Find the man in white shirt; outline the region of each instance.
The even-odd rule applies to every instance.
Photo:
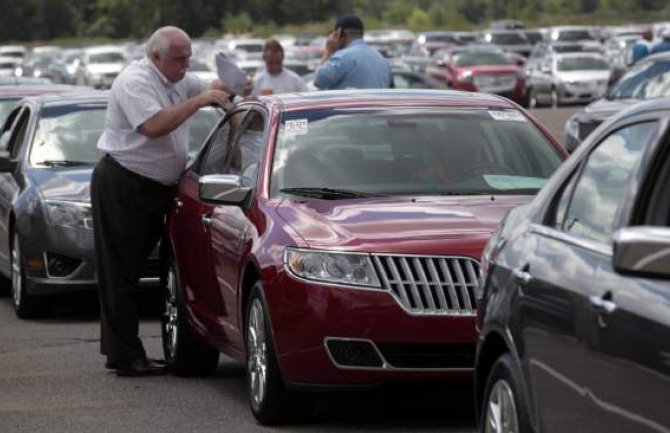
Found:
[[[228,98],[221,82],[216,80],[209,85],[187,71],[192,53],[190,37],[177,27],[164,27],[157,30],[146,43],[146,58],[128,65],[115,80],[111,88],[104,131],[97,146],[106,154],[95,167],[91,182],[91,197],[101,313],[101,353],[107,357],[106,368],[115,369],[118,376],[148,376],[166,373],[165,365],[147,358],[138,333],[139,324],[138,313],[139,281],[143,264],[161,236],[166,215],[172,204],[177,182],[185,167],[188,149],[188,127],[185,122],[202,106],[227,104]]]
[[[299,75],[292,71],[283,67],[284,55],[284,51],[282,45],[275,39],[270,39],[266,41],[264,48],[263,57],[265,64],[265,69],[256,74],[253,80],[253,84],[251,88],[247,88],[247,96],[254,96],[295,92],[305,92],[309,90],[306,85]]]

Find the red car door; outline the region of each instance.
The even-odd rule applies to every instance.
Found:
[[[225,312],[214,268],[214,260],[211,247],[211,234],[213,205],[202,201],[199,196],[198,180],[202,176],[210,174],[219,174],[226,161],[227,149],[230,143],[237,137],[242,120],[246,114],[246,109],[233,113],[217,126],[217,130],[212,135],[201,156],[181,180],[172,217],[171,232],[179,271],[187,302],[195,315],[212,331],[217,328],[220,316]]]
[[[230,343],[243,350],[242,320],[238,313],[246,307],[239,304],[241,297],[239,291],[242,282],[244,263],[250,244],[249,240],[258,232],[250,216],[251,211],[240,206],[226,205],[219,205],[213,210],[210,241],[214,257],[214,269],[224,303],[221,318],[224,322]],[[256,186],[265,140],[265,118],[261,112],[252,110],[246,118],[237,139],[231,144],[229,152],[239,157],[228,159],[222,173],[241,176],[243,184],[252,187]]]

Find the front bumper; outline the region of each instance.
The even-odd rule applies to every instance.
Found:
[[[286,274],[281,274],[265,289],[280,369],[286,382],[293,385],[371,386],[388,380],[430,378],[470,378],[473,369],[476,337],[474,314],[453,315],[414,315],[405,311],[388,291],[359,289],[308,283],[297,280]],[[347,357],[348,343],[353,343],[353,357]]]

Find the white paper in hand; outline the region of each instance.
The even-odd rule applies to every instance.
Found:
[[[218,52],[215,56],[215,61],[217,68],[218,77],[225,86],[236,95],[242,95],[244,87],[246,86],[247,78],[246,73],[238,67],[234,58],[222,52]]]

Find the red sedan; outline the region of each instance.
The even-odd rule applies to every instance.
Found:
[[[369,386],[389,379],[470,378],[473,370],[479,258],[490,235],[507,211],[528,201],[565,158],[565,153],[540,125],[502,97],[451,91],[358,90],[271,96],[238,104],[217,126],[180,182],[174,208],[168,220],[164,254],[168,257],[163,337],[166,360],[176,374],[209,374],[217,367],[219,351],[246,362],[251,411],[260,422],[271,424],[284,421],[310,404],[299,391],[328,386]]]
[[[523,106],[527,106],[528,100],[525,83],[525,76],[522,67],[515,63],[509,55],[494,47],[479,46],[469,47],[457,47],[442,51],[442,59],[434,65],[427,67],[426,74],[445,83],[450,87],[456,89],[477,92],[492,93],[506,97]]]

